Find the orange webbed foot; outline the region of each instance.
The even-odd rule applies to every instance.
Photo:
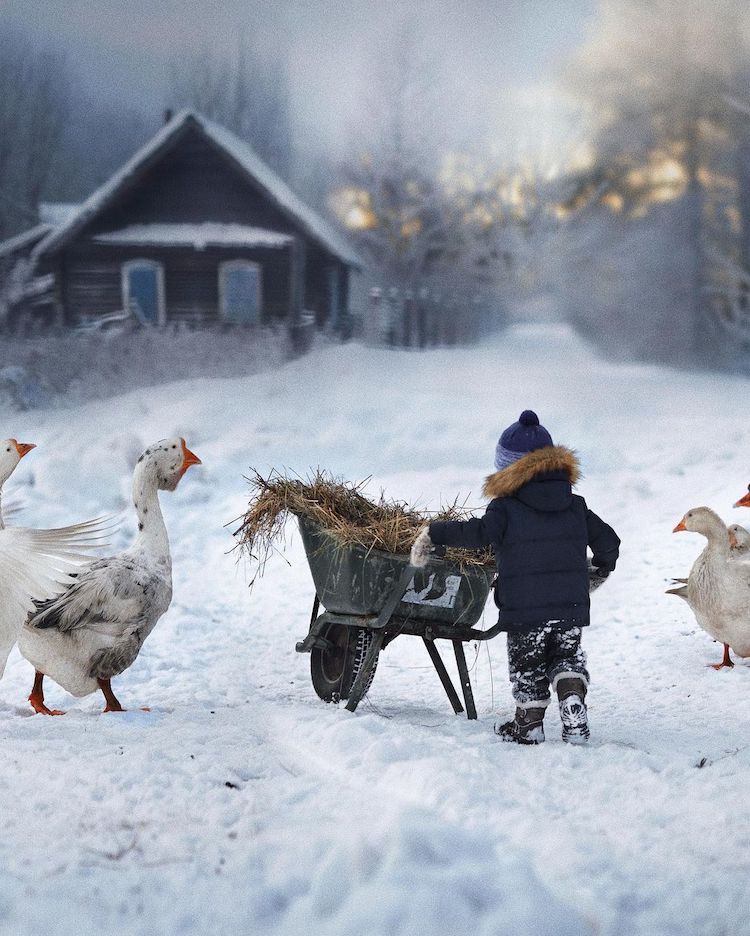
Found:
[[[707,667],[718,671],[723,668],[733,668],[735,664],[731,659],[729,652],[729,646],[724,643],[724,655],[722,661],[717,664],[708,664]]]
[[[32,695],[27,699],[36,713],[51,716],[56,716],[65,715],[64,711],[55,709],[51,709],[47,707],[43,700],[33,695]]]
[[[113,712],[123,712],[127,711],[121,704],[112,690],[111,683],[109,679],[98,678],[98,684],[105,698],[106,705],[102,713]],[[150,712],[150,708],[144,707],[140,710]]]

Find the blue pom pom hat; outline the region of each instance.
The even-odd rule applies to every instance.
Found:
[[[502,434],[497,444],[495,452],[495,468],[499,471],[507,467],[531,451],[553,445],[552,439],[549,433],[540,423],[537,414],[530,410],[526,410],[521,413],[518,421],[509,426]]]

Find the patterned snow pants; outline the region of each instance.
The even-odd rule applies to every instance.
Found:
[[[550,703],[550,684],[554,688],[558,679],[565,676],[581,676],[588,686],[589,676],[586,666],[586,656],[581,647],[581,627],[560,630],[558,625],[548,625],[529,631],[517,632],[509,631],[507,639],[508,660],[513,695],[517,705],[522,708],[543,707]]]

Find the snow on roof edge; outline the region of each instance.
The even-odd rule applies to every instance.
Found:
[[[60,226],[69,220],[80,208],[80,202],[49,202],[43,201],[39,203],[39,218],[41,223],[46,223],[56,227]]]
[[[338,258],[360,269],[364,264],[353,249],[315,212],[301,201],[280,177],[262,161],[249,145],[225,128],[213,123],[195,111],[186,109],[179,112],[167,123],[116,172],[81,204],[79,210],[61,225],[51,230],[33,250],[34,259],[55,248],[99,213],[142,164],[160,149],[192,119],[215,144],[226,153],[255,181],[259,183],[280,208],[290,215],[315,239]]]
[[[134,224],[118,230],[103,232],[93,237],[93,242],[114,245],[129,244],[147,246],[193,246],[199,250],[209,246],[231,245],[253,247],[281,248],[287,246],[294,238],[290,235],[258,227],[233,223],[206,222],[184,223],[157,222],[153,223]]]

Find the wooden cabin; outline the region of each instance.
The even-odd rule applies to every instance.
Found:
[[[351,247],[337,231],[301,201],[243,140],[194,112],[184,111],[170,119],[155,137],[80,206],[60,206],[33,229],[0,245],[6,270],[20,259],[29,268],[28,286],[15,314],[43,320],[48,324],[77,325],[125,311],[144,324],[160,325],[171,323],[246,325],[286,323],[293,328],[313,321],[319,326],[343,331],[347,326],[350,273],[361,266]]]

